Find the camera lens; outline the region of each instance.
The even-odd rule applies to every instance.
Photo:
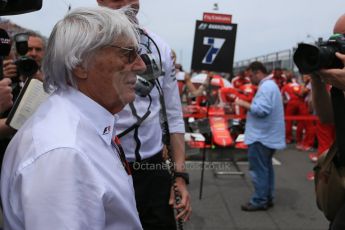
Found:
[[[320,67],[319,69],[339,68],[342,68],[342,66],[341,62],[339,66],[339,61],[340,61],[335,55],[336,52],[340,52],[339,51],[336,46],[324,46],[320,47]]]
[[[24,76],[29,77],[33,76],[38,70],[39,68],[36,62],[36,61],[31,58],[24,56],[22,57],[20,57],[15,63],[17,67],[19,74]]]
[[[301,73],[309,73],[318,69],[320,65],[320,56],[319,48],[316,46],[308,44],[302,44],[299,44],[297,49],[294,54],[293,58],[295,63],[299,69]]]
[[[298,47],[294,54],[293,59],[300,72],[303,74],[308,74],[314,71],[322,69],[337,68],[342,68],[343,66],[339,59],[336,58],[335,53],[339,51],[337,46],[328,44],[319,46],[309,44],[301,43]]]

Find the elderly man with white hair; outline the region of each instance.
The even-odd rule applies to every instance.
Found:
[[[43,67],[45,78],[44,86],[46,91],[54,91],[17,133],[11,142],[6,152],[1,175],[1,195],[4,212],[4,229],[31,229],[35,230],[48,229],[52,230],[71,229],[75,230],[118,229],[142,229],[137,211],[131,175],[121,146],[116,137],[115,125],[117,121],[117,114],[128,103],[134,100],[135,96],[134,88],[137,74],[145,70],[146,66],[138,54],[138,36],[136,26],[128,20],[123,10],[115,11],[100,7],[95,8],[79,8],[71,12],[56,24],[49,39]]]

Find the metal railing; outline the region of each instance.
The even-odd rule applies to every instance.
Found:
[[[271,70],[275,68],[283,68],[295,71],[295,66],[293,60],[293,49],[287,49],[285,50],[284,50],[255,57],[248,59],[235,62],[233,67],[234,73],[238,73],[240,71],[245,69],[251,62],[255,61],[259,61],[265,64],[266,68],[269,70]]]

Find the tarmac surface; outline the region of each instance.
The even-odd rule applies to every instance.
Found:
[[[248,201],[253,190],[252,184],[248,171],[248,164],[246,161],[246,154],[244,150],[224,149],[221,150],[217,149],[207,151],[206,154],[207,163],[204,172],[204,181],[201,200],[199,199],[200,189],[202,150],[192,149],[187,149],[187,170],[190,174],[190,178],[191,182],[189,188],[192,198],[192,204],[193,212],[191,220],[184,225],[184,230],[298,230],[328,230],[328,222],[316,205],[314,191],[314,185],[313,181],[308,180],[306,175],[311,172],[314,165],[308,158],[309,152],[299,151],[291,144],[285,150],[279,151],[274,156],[275,160],[274,162],[276,190],[274,207],[266,211],[249,212],[245,212],[241,210],[240,206]],[[229,160],[225,160],[233,153],[238,158],[242,158],[242,161],[238,161],[239,168],[244,174],[243,176],[237,175],[214,175],[214,167],[218,165],[223,170],[230,171],[235,169]]]

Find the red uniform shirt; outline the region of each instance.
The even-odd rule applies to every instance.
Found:
[[[275,81],[279,88],[279,89],[283,89],[282,88],[286,83],[286,78],[282,76],[272,76],[271,78]]]
[[[291,100],[303,100],[302,90],[302,86],[297,83],[288,83],[282,87],[281,91],[283,96],[284,102],[287,102]]]
[[[257,86],[252,84],[246,84],[244,85],[243,85],[239,88],[240,92],[244,97],[243,98],[239,97],[244,100],[245,100],[249,102],[251,102],[254,97],[257,90]]]
[[[250,79],[247,77],[243,77],[237,76],[233,78],[231,82],[234,88],[239,88],[243,85],[248,84],[250,83]]]

